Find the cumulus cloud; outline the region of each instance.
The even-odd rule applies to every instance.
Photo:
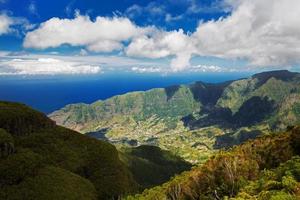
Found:
[[[35,25],[29,23],[29,22],[26,18],[10,16],[5,12],[0,13],[0,36],[6,34],[24,35],[24,31],[30,30],[30,29],[34,28]]]
[[[227,0],[227,3],[231,5],[233,10],[230,16],[218,20],[200,24],[193,35],[197,48],[198,55],[210,55],[225,58],[243,58],[249,60],[251,65],[260,66],[267,66],[292,65],[300,62],[300,1],[296,0],[244,0]]]
[[[71,74],[92,74],[99,73],[101,70],[99,66],[94,66],[82,63],[66,61],[57,59],[49,58],[40,58],[36,59],[20,59],[0,60],[0,75],[48,75]]]
[[[77,14],[74,19],[65,19],[53,18],[41,24],[39,28],[27,34],[24,41],[24,46],[27,47],[44,49],[50,47],[57,47],[63,44],[68,44],[74,46],[82,46],[89,51],[98,52],[124,51],[125,55],[132,57],[138,57],[155,59],[162,58],[171,58],[170,65],[173,71],[180,71],[191,67],[190,61],[193,56],[209,56],[230,59],[241,59],[248,60],[250,66],[260,66],[264,67],[269,66],[289,66],[300,63],[300,0],[225,0],[215,7],[221,7],[231,13],[227,16],[205,22],[201,21],[194,33],[186,33],[182,30],[165,31],[154,27],[139,27],[125,17],[115,17],[111,18],[103,17],[98,17],[92,21],[88,16],[84,16]],[[142,14],[145,8],[135,5],[127,10],[128,16],[132,14]],[[165,15],[163,8],[152,5],[147,8],[155,13]],[[197,12],[196,6],[192,6],[190,11]],[[168,19],[172,20],[173,16],[169,16]],[[189,2],[197,2],[193,0]]]
[[[248,60],[250,65],[255,66],[287,66],[300,63],[300,1],[296,0],[263,0],[225,0],[222,8],[231,9],[231,14],[226,17],[222,17],[217,20],[213,20],[199,23],[196,31],[189,36],[181,31],[161,32],[150,37],[144,36],[133,40],[126,50],[128,55],[149,57],[152,58],[157,58],[169,56],[176,56],[171,62],[171,67],[176,71],[182,70],[190,66],[189,61],[193,55],[218,57],[228,59],[243,59]]]
[[[189,61],[191,57],[191,53],[194,51],[193,46],[190,42],[190,38],[188,35],[184,34],[183,30],[179,29],[181,30],[167,32],[158,30],[149,36],[143,35],[139,37],[134,38],[126,49],[126,54],[130,56],[142,57],[153,58],[161,58],[169,56],[175,56],[171,63],[171,67],[176,71],[178,71],[184,68],[189,66]]]
[[[14,23],[14,20],[12,18],[5,14],[0,14],[0,35],[6,34],[10,32],[11,31],[11,27]]]
[[[105,17],[97,17],[94,22],[88,16],[84,16],[77,13],[74,19],[65,19],[53,18],[41,24],[39,28],[27,34],[24,41],[24,47],[29,48],[35,48],[44,49],[50,47],[57,47],[63,44],[68,44],[74,46],[85,46],[89,50],[97,52],[108,52],[116,50],[120,50],[123,46],[122,42],[126,41],[137,35],[141,34],[146,30],[136,26],[129,19],[121,17],[115,17],[111,18]]]

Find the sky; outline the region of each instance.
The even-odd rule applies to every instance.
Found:
[[[287,69],[300,72],[300,0],[294,0],[159,0],[155,1],[137,0],[64,0],[55,1],[45,0],[0,0],[0,76],[19,75],[48,75],[101,74],[109,72],[120,71],[136,73],[154,73],[163,74],[208,72],[212,73],[258,71],[263,71],[277,69]]]

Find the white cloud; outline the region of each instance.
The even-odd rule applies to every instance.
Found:
[[[0,57],[7,56],[11,53],[8,51],[0,51]]]
[[[26,31],[31,29],[35,27],[35,25],[34,24],[30,24],[28,20],[26,18],[18,17],[11,16],[4,12],[2,14],[0,11],[0,36],[6,34],[11,34],[20,35],[24,33],[23,31]]]
[[[153,27],[138,27],[127,18],[119,17],[110,18],[98,17],[93,22],[88,16],[84,16],[77,14],[74,19],[65,19],[53,18],[41,24],[39,28],[27,34],[24,41],[24,46],[28,48],[38,48],[42,49],[50,47],[57,47],[63,44],[69,44],[75,46],[84,46],[88,50],[94,52],[111,52],[117,50],[123,50],[123,41],[129,41],[129,44],[125,51],[128,56],[152,58],[161,58],[169,56],[175,56],[175,60],[171,63],[171,67],[176,71],[180,70],[189,65],[191,46],[188,44],[189,36],[185,35],[182,30],[168,32],[157,29]],[[152,10],[157,8],[151,7]]]
[[[222,72],[225,70],[221,67],[212,65],[197,65],[195,66],[191,66],[189,69],[190,71],[195,72]]]
[[[137,35],[141,34],[147,29],[139,28],[128,19],[121,17],[115,17],[111,18],[105,17],[97,17],[94,22],[87,16],[83,16],[77,13],[74,19],[65,19],[53,18],[41,24],[39,28],[27,34],[24,41],[24,47],[29,48],[35,48],[44,49],[50,47],[57,47],[63,44],[68,44],[74,46],[86,46],[88,50],[99,52],[109,52],[115,50],[120,50],[123,46],[122,42],[126,41]]]
[[[159,58],[169,56],[176,56],[171,62],[171,66],[174,71],[179,71],[189,67],[190,58],[195,55],[202,56],[210,56],[228,59],[244,59],[249,61],[249,65],[266,67],[267,66],[288,66],[300,63],[300,1],[296,0],[231,0],[224,0],[222,5],[224,9],[231,10],[231,15],[219,19],[200,23],[195,32],[190,35],[183,33],[183,31],[175,31],[167,32],[163,31],[147,36],[135,38],[126,50],[127,54],[133,56],[140,56],[154,58]]]
[[[50,47],[57,47],[63,44],[68,44],[74,46],[81,46],[89,51],[98,52],[111,52],[117,50],[131,57],[138,57],[155,59],[162,58],[171,58],[170,65],[173,71],[180,71],[191,67],[190,61],[193,56],[209,56],[230,59],[244,59],[249,61],[249,65],[266,67],[267,66],[289,66],[300,63],[300,0],[223,0],[223,2],[212,7],[221,8],[231,12],[228,16],[206,22],[200,22],[194,33],[186,33],[182,30],[165,31],[154,27],[139,27],[125,17],[115,17],[111,18],[103,17],[98,17],[92,21],[88,16],[84,16],[77,14],[74,19],[65,19],[53,18],[41,24],[39,28],[27,34],[24,41],[24,46],[28,47],[44,49]],[[137,5],[132,6],[127,10],[127,14],[143,14],[145,9],[150,10],[155,14],[160,15],[172,20],[173,16],[168,16],[165,11],[163,6],[160,7],[155,4],[150,4],[144,8]],[[198,12],[199,7],[198,4],[191,4],[191,12]],[[202,67],[201,69],[210,70]],[[193,0],[189,2],[197,2]]]
[[[226,0],[227,3],[231,4],[233,10],[231,15],[225,18],[221,18],[218,20],[200,24],[196,31],[193,35],[195,44],[197,45],[197,53],[200,55],[207,55],[225,58],[243,58],[249,60],[251,65],[260,66],[282,66],[292,65],[300,62],[300,1],[296,0],[244,0]]]
[[[99,73],[101,69],[99,66],[92,66],[87,64],[67,61],[50,58],[40,58],[36,59],[20,59],[0,60],[0,75],[47,75],[70,74],[92,74]]]
[[[149,36],[145,35],[138,37],[134,38],[133,40],[126,49],[126,54],[130,56],[142,57],[153,58],[161,58],[169,56],[176,56],[171,62],[171,66],[174,71],[178,71],[184,68],[189,66],[189,62],[192,53],[194,49],[190,42],[190,38],[188,35],[184,34],[183,30],[179,29],[181,30],[167,32],[158,30]]]
[[[71,55],[69,56],[61,55],[56,52],[51,52],[47,54],[32,54],[25,52],[16,52],[0,51],[0,74],[42,74],[42,70],[47,74],[71,74],[78,73],[76,74],[88,73],[88,69],[92,73],[98,70],[102,73],[109,71],[130,70],[134,66],[143,66],[140,68],[145,68],[159,65],[162,68],[167,68],[167,63],[163,63],[152,60],[145,60],[130,58],[124,56],[118,55],[89,55],[87,51],[83,50],[77,55]],[[90,68],[85,68],[82,66],[90,66]]]
[[[11,31],[11,27],[14,23],[14,20],[12,18],[5,14],[0,14],[0,35],[6,34],[10,32]]]
[[[132,71],[139,73],[159,73],[165,71],[161,68],[157,67],[132,67],[131,70]]]
[[[123,48],[123,44],[119,41],[105,40],[101,40],[103,41],[98,41],[94,43],[88,45],[87,48],[89,51],[98,52],[111,52],[115,50],[121,50]]]

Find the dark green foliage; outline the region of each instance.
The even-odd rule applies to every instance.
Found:
[[[0,160],[0,186],[11,185],[16,185],[21,183],[25,178],[36,175],[38,170],[44,165],[42,156],[36,153],[35,153],[28,149],[17,149],[19,150],[15,153],[11,155],[6,158]]]
[[[233,117],[232,122],[239,127],[245,126],[249,126],[253,125],[262,121],[269,115],[274,111],[275,106],[275,102],[271,100],[270,100],[266,97],[262,98],[257,96],[254,96],[243,103],[243,104],[238,111]]]
[[[129,149],[124,149],[124,153],[123,155],[129,168],[132,172],[135,179],[140,185],[142,189],[152,187],[163,183],[169,180],[173,176],[187,170],[191,169],[191,164],[174,155],[167,151],[161,150],[159,147],[142,145],[138,147]]]
[[[0,144],[7,143],[14,143],[14,140],[12,136],[3,129],[0,128]]]
[[[47,164],[56,166],[78,174],[90,180],[94,185],[98,193],[99,199],[104,199],[133,191],[135,185],[133,180],[131,179],[130,174],[125,167],[120,161],[115,147],[108,143],[84,136],[80,134],[58,126],[57,128],[44,130],[40,132],[31,134],[30,136],[24,137],[17,140],[19,145],[25,148],[29,148],[33,151],[44,157]]]
[[[11,154],[15,151],[14,144],[14,140],[12,136],[3,129],[0,128],[0,158],[5,157]]]
[[[173,85],[175,86],[171,86],[164,88],[165,91],[167,96],[167,100],[170,100],[177,91],[179,90],[180,86],[178,85]]]
[[[259,136],[262,135],[261,131],[257,130],[251,131],[240,130],[242,131],[229,133],[219,136],[216,137],[216,141],[214,145],[215,150],[216,149],[227,148],[233,147],[231,146],[242,144],[242,143],[251,139],[254,139]]]
[[[0,195],[1,199],[94,199],[107,199],[116,198],[122,195],[130,193],[137,189],[136,184],[127,168],[119,159],[118,152],[114,146],[108,143],[91,138],[65,128],[55,126],[53,122],[44,115],[20,104],[0,102],[0,129],[0,145],[10,143],[15,144],[15,151],[9,155],[0,159],[0,185],[2,189]],[[12,136],[2,129],[13,132]]]
[[[217,125],[221,127],[232,127],[231,123],[233,120],[232,114],[231,110],[227,108],[215,107],[206,107],[208,108],[203,108],[200,113],[201,118],[195,118],[192,114],[182,118],[181,120],[182,120],[185,126],[192,130],[198,129],[200,128],[212,126]]]
[[[23,104],[6,102],[0,102],[0,128],[2,128],[13,135],[25,135],[38,130],[45,128],[53,127],[56,125],[55,124],[52,120],[48,119],[46,115],[37,111],[31,109]]]
[[[52,121],[47,118],[42,114],[35,111],[23,105],[5,102],[0,104],[0,108],[2,116],[0,124],[0,146],[1,150],[0,165],[0,199],[19,200],[17,199],[50,200],[54,199],[61,200],[67,199],[74,200],[85,199],[89,200],[100,199],[117,199],[124,195],[132,193],[144,188],[160,184],[166,181],[175,174],[190,169],[191,165],[179,158],[159,149],[158,147],[151,147],[143,146],[130,150],[129,148],[126,153],[122,153],[122,158],[126,161],[127,167],[119,158],[119,153],[114,146],[106,142],[89,137],[68,129],[54,125]],[[8,154],[7,147],[12,147]],[[12,135],[6,131],[14,131]],[[21,126],[25,131],[17,126]],[[6,116],[4,110],[8,113]]]
[[[60,168],[52,167],[49,166],[38,170],[35,176],[28,176],[21,182],[13,186],[9,186],[7,185],[2,187],[0,193],[0,199],[15,200],[25,199],[38,200],[78,200],[82,199],[91,200],[97,200],[97,193],[93,185],[91,182],[75,174]]]
[[[212,84],[200,82],[196,82],[196,83],[190,85],[190,89],[192,92],[195,100],[199,101],[200,102],[204,105],[208,105],[211,106],[215,105],[218,100],[221,96],[224,90],[231,82],[229,81],[227,82],[215,84]]]
[[[290,130],[292,133],[292,138],[293,138],[292,142],[291,142],[294,149],[299,156],[300,154],[300,135],[297,128],[294,127],[294,128]]]
[[[293,105],[292,110],[297,116],[300,116],[300,103],[297,103]]]
[[[237,112],[233,114],[229,108],[217,107],[203,107],[200,113],[200,116],[204,116],[199,119],[194,118],[192,114],[182,118],[185,126],[191,129],[196,129],[210,126],[214,126],[216,125],[223,128],[238,128],[247,126],[251,126],[261,122],[267,118],[275,110],[275,105],[274,101],[270,100],[266,97],[262,98],[257,96],[254,96],[243,103]]]
[[[259,87],[265,83],[271,78],[275,78],[279,80],[286,81],[291,81],[296,77],[300,75],[297,73],[290,72],[287,70],[277,70],[279,71],[265,72],[259,73],[251,77],[256,78],[259,80],[259,81],[256,86],[257,87]]]
[[[171,154],[170,152],[162,150],[159,147],[155,146],[141,145],[141,146],[134,148],[132,148],[130,154],[141,158],[146,159],[152,162],[163,166],[164,165],[170,165],[171,163],[175,164],[175,163],[180,161],[184,164],[190,166],[180,158]]]

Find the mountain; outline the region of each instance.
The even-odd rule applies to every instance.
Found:
[[[164,184],[145,191],[141,194],[124,198],[127,200],[151,200],[160,199],[183,200],[189,199],[190,200],[214,200],[218,199],[239,200],[296,200],[300,198],[300,127],[290,127],[288,131],[258,138],[247,142],[240,146],[235,147],[228,151],[223,151],[213,156],[204,164],[180,175],[168,182]]]
[[[154,147],[143,146],[132,149],[128,148],[120,152],[110,143],[92,138],[69,129],[58,126],[45,115],[22,104],[0,101],[0,199],[16,200],[23,199],[42,200],[88,199],[86,200],[107,199],[118,199],[122,196],[128,194],[136,193],[146,188],[158,185],[169,180],[174,175],[190,169],[191,165],[180,158],[158,148]],[[142,169],[147,169],[147,173],[151,175],[143,178]]]
[[[203,163],[215,152],[221,148],[227,148],[272,131],[282,130],[291,125],[298,124],[300,120],[300,74],[282,70],[256,74],[249,78],[222,83],[212,84],[198,82],[188,85],[180,85],[150,90],[145,92],[135,92],[113,97],[103,101],[98,101],[91,104],[72,104],[50,114],[49,117],[61,125],[81,132],[100,139],[108,141],[119,146],[156,145],[177,155],[192,163]]]
[[[172,154],[168,151],[162,150],[159,147],[143,145],[138,147],[132,148],[123,148],[121,151],[121,159],[132,173],[134,179],[141,185],[141,189],[150,188],[164,183],[168,181],[171,177],[184,171],[187,171],[191,169],[192,165],[188,163],[181,158]]]

